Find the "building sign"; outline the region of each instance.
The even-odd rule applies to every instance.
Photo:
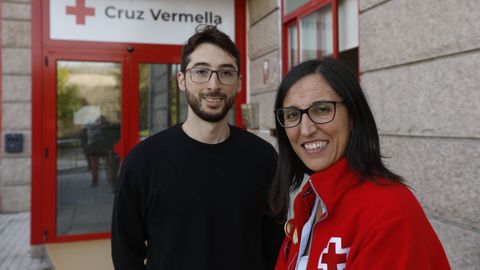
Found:
[[[165,1],[143,0],[128,1],[122,0],[50,0],[50,38],[56,40],[98,41],[103,42],[124,42],[158,44],[168,44],[183,45],[194,32],[197,25],[202,24],[213,24],[234,39],[235,14],[234,9],[234,0],[169,0]]]

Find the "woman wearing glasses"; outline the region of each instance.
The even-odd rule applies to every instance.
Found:
[[[293,68],[286,76],[279,87],[275,104],[276,124],[278,136],[279,160],[271,196],[273,210],[285,217],[286,238],[281,249],[277,263],[276,270],[290,269],[294,270],[313,269],[333,270],[344,269],[354,270],[399,269],[450,269],[445,253],[438,238],[418,202],[401,177],[392,172],[383,165],[380,152],[379,139],[374,118],[357,79],[344,65],[333,59],[307,61]],[[293,205],[289,212],[290,191],[296,191],[297,195],[292,199]]]

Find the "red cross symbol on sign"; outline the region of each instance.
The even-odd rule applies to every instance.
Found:
[[[75,15],[76,17],[76,24],[84,25],[86,20],[86,16],[94,16],[95,14],[95,9],[91,7],[86,7],[85,4],[85,0],[76,0],[76,5],[74,6],[67,6],[66,9],[66,13],[69,15]]]
[[[326,247],[321,254],[318,264],[318,269],[327,270],[344,270],[346,266],[347,259],[350,248],[342,248],[342,239],[339,237],[331,237]]]

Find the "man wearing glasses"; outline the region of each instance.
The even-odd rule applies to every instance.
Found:
[[[188,104],[188,115],[185,122],[147,138],[134,148],[124,160],[116,192],[112,223],[112,257],[116,269],[169,269],[176,270],[273,269],[283,237],[283,230],[274,217],[268,215],[267,194],[276,166],[276,152],[271,145],[252,134],[228,124],[228,112],[233,105],[241,84],[239,51],[229,37],[215,27],[207,26],[191,37],[182,50],[181,72],[177,74],[178,88],[186,93]]]

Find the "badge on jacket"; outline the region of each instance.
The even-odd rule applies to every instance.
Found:
[[[342,237],[331,237],[325,248],[323,250],[320,256],[318,264],[318,269],[325,270],[343,270],[346,268],[346,264],[350,248],[351,247],[343,248],[342,245]]]

